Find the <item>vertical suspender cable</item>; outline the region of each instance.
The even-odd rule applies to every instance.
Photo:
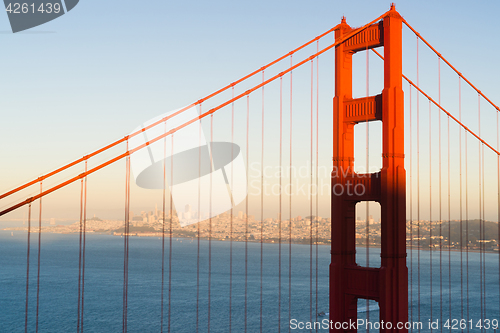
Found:
[[[315,300],[316,304],[315,311],[315,321],[318,322],[318,263],[319,265],[318,258],[319,253],[318,242],[318,234],[319,220],[318,216],[319,184],[318,178],[319,164],[319,57],[316,57],[316,212],[315,214],[316,218],[315,223],[316,241],[315,239],[316,247],[316,256],[315,279],[316,277],[315,286]],[[319,52],[319,39],[317,42],[317,52]]]
[[[127,171],[126,169],[125,176],[125,205],[124,228],[123,236],[124,240],[124,254],[123,265],[124,269],[123,274],[123,279],[122,308],[122,329],[123,333],[127,332],[126,331],[125,324],[126,319],[125,318],[125,292],[126,278],[126,249],[127,243],[126,245],[127,223],[127,185],[128,185],[127,178]],[[127,152],[128,150],[128,140],[127,142]],[[128,165],[126,162],[126,167],[127,169]]]
[[[27,263],[26,284],[26,293],[25,314],[25,333],[29,332],[28,331],[28,316],[29,294],[29,278],[30,256],[30,246],[31,224],[31,202],[30,202],[28,210],[28,220],[27,241]]]
[[[482,154],[482,205],[483,213],[482,211],[483,221],[483,235],[482,239],[485,240],[486,236],[485,205],[485,176],[484,169],[485,167],[484,162],[485,164],[484,157],[484,145],[481,146]],[[484,302],[483,309],[482,319],[483,323],[487,316],[486,290],[486,245],[487,244],[483,243],[483,304]],[[483,332],[485,329],[483,325]]]
[[[40,273],[41,251],[41,239],[42,229],[41,225],[42,221],[42,199],[40,196],[39,203],[39,226],[38,233],[39,231],[38,238],[38,256],[37,277],[37,289],[36,310],[36,332],[38,332],[39,324],[39,302],[40,280]],[[42,181],[40,181],[40,193],[42,193]]]
[[[164,306],[164,286],[165,256],[165,221],[166,199],[166,148],[167,144],[166,140],[167,140],[165,135],[163,142],[164,144],[163,169],[163,186],[162,209],[163,214],[162,219],[162,253],[161,258],[162,262],[161,267],[161,297],[160,318],[160,332],[163,333]],[[164,127],[164,134],[167,130],[167,124],[165,120]]]
[[[468,267],[469,251],[468,231],[469,227],[468,214],[468,182],[467,175],[468,171],[467,150],[467,131],[464,131],[465,156],[464,160],[465,166],[465,208],[466,212],[465,222],[466,226],[465,235],[466,268],[466,301],[467,305],[466,309],[467,319],[469,319],[469,279],[468,275],[469,271]],[[460,188],[461,186],[460,195],[460,214],[461,253],[461,261],[462,263],[463,241],[463,229],[462,206],[462,172],[460,172]],[[459,103],[460,121],[461,119],[461,81],[459,77]],[[461,277],[462,293],[462,317],[463,315],[464,304],[463,295],[463,276]],[[461,133],[463,129],[459,128],[460,134],[460,148],[461,146]],[[460,169],[462,168],[461,157],[460,159]],[[460,149],[460,156],[461,154],[461,147]]]
[[[413,142],[412,133],[412,87],[410,83],[409,88],[409,121],[410,153],[409,169],[410,189],[409,191],[410,195],[410,321],[413,322],[413,188],[412,161],[413,157],[412,150],[412,140]],[[413,332],[413,327],[411,327],[409,331]]]
[[[462,129],[459,125],[459,160],[460,194],[459,200],[460,204],[460,214],[459,212],[460,218],[460,274],[461,284],[460,282],[461,288],[461,318],[464,318],[464,313],[463,282],[463,231],[462,208],[462,133]],[[459,119],[461,122],[461,80],[459,76]]]
[[[126,332],[125,321],[126,323],[125,314],[125,307],[126,287],[125,289],[126,281],[126,251],[127,243],[126,245],[127,225],[127,194],[128,186],[127,175],[127,171],[126,169],[125,176],[125,203],[124,224],[124,235],[123,233],[124,241],[124,262],[123,283],[123,307],[122,312],[123,310],[122,321],[122,329],[124,333]],[[128,165],[126,162],[126,167],[127,169]],[[127,145],[127,152],[128,150],[128,143]]]
[[[126,286],[125,307],[125,328],[127,333],[128,327],[128,292],[129,270],[129,247],[130,225],[130,154],[127,158],[127,196],[126,217],[127,233],[125,238],[126,240]]]
[[[199,302],[200,296],[199,298],[200,292],[200,223],[202,219],[202,212],[200,211],[201,207],[201,198],[200,189],[201,185],[200,181],[201,177],[201,148],[199,148],[199,165],[198,198],[198,212],[197,235],[197,284],[196,315],[196,332],[199,332]],[[199,127],[199,147],[201,147],[202,131],[202,124],[200,118]],[[200,102],[199,110],[199,114],[202,115],[202,105]],[[172,203],[170,206],[170,217],[172,220]],[[209,143],[206,148],[209,149]],[[233,95],[234,93],[234,85],[233,87]]]
[[[231,210],[230,223],[230,262],[229,267],[230,271],[229,288],[229,333],[233,332],[232,331],[232,272],[233,266],[232,268],[233,258],[233,227],[234,209],[232,204]],[[231,142],[234,143],[234,101],[231,105]],[[231,189],[233,189],[234,171],[233,173],[234,166],[231,162]],[[231,145],[231,161],[235,160],[234,159],[234,145]],[[232,87],[232,98],[234,98],[234,84]],[[200,123],[200,140],[201,138],[201,121]],[[262,263],[262,248],[261,250],[261,265]],[[261,243],[262,241],[262,230],[261,232]],[[200,170],[201,173],[201,167]],[[261,269],[262,272],[262,266]]]
[[[497,155],[497,229],[498,227],[497,236],[497,247],[500,247],[500,155]],[[500,113],[496,112],[496,122],[497,144],[497,149],[500,149],[500,139],[499,118],[499,114]],[[499,298],[498,313],[500,313],[500,282],[499,285]],[[500,254],[498,257],[498,263],[499,277],[500,275]]]
[[[280,171],[279,182],[279,211],[278,215],[279,233],[279,256],[278,261],[279,259],[278,286],[278,291],[279,295],[278,304],[278,332],[282,331],[281,330],[281,311],[282,289],[281,287],[282,283],[282,269],[281,265],[282,241],[282,135],[283,137],[282,130],[282,104],[282,77],[280,77],[280,103],[279,107],[280,111],[280,137],[279,160]]]
[[[483,235],[482,239],[486,241],[486,231],[485,208],[485,201],[484,193],[486,185],[484,181],[484,145],[481,145],[481,150],[482,150],[481,154],[482,162],[481,164],[482,168],[482,179],[483,177],[482,186],[482,191],[483,191],[482,195],[483,221],[482,220],[483,226]],[[487,318],[486,307],[486,245],[487,244],[483,243],[483,304],[484,302],[483,309],[483,313],[481,319],[482,323]],[[483,325],[483,332],[485,329]]]
[[[210,198],[209,200],[210,204],[209,209],[210,213],[209,224],[209,238],[208,240],[209,244],[208,258],[209,256],[208,271],[208,324],[207,322],[208,328],[208,333],[210,333],[211,329],[211,282],[212,262],[211,258],[212,254],[212,198],[212,172],[210,174],[210,185],[209,189],[210,193]],[[213,112],[210,116],[210,148],[213,143]],[[210,166],[212,171],[213,165],[213,154],[212,149],[210,149]]]
[[[366,255],[366,267],[369,267],[370,262],[369,261],[370,246],[369,239],[370,226],[369,221],[369,201],[366,201],[366,216],[365,229],[366,235],[366,249],[365,247]],[[370,174],[369,155],[369,128],[368,113],[366,113],[366,170],[366,174]],[[369,97],[369,54],[368,49],[365,50],[366,58],[366,96]],[[366,321],[369,322],[370,320],[369,299],[366,299]],[[369,328],[367,326],[367,332],[369,332]]]
[[[442,228],[442,177],[442,153],[441,132],[442,128],[441,119],[441,113],[438,109],[438,122],[439,128],[438,132],[439,140],[439,148],[438,152],[439,158],[439,263],[440,271],[439,269],[440,283],[440,322],[443,323],[443,289],[442,266]],[[440,62],[440,58],[438,58],[438,75],[439,103],[441,106],[441,81]],[[443,332],[443,325],[441,325],[440,331]]]
[[[282,331],[281,330],[281,285],[282,281],[281,270],[281,256],[282,222],[282,189],[281,191],[282,185],[282,167],[281,169],[282,163],[282,77],[280,77],[280,103],[279,107],[280,111],[280,137],[279,160],[280,169],[279,186],[279,211],[278,215],[279,231],[279,256],[278,261],[279,259],[278,286],[278,292],[279,296],[278,301],[278,332]]]
[[[246,211],[245,220],[245,284],[244,317],[244,332],[247,333],[247,314],[248,306],[247,302],[248,298],[248,212],[249,214],[248,207],[248,197],[247,195],[245,206]],[[247,95],[247,112],[246,145],[246,161],[247,165],[246,168],[248,171],[249,157],[249,112],[250,114],[249,105],[249,95]],[[247,185],[248,183],[248,173],[247,175]]]
[[[482,230],[483,232],[482,239],[485,240],[486,238],[485,202],[486,201],[485,194],[485,185],[486,187],[485,178],[485,173],[484,169],[485,167],[485,163],[484,144],[481,144],[481,153],[482,165],[481,163],[482,168],[481,172],[482,174],[482,210],[483,208],[482,216],[482,220],[483,226]],[[484,321],[487,317],[486,289],[486,253],[485,255],[486,247],[485,249],[486,244],[483,242],[483,284],[483,300],[484,304],[483,309],[483,314],[482,321]],[[478,100],[479,120],[480,124],[480,102],[481,98],[478,93]],[[484,325],[482,330],[485,330]]]
[[[469,227],[468,204],[468,152],[467,135],[467,131],[465,131],[465,137],[464,141],[465,145],[465,192],[466,222],[466,233],[465,231],[466,237],[466,298],[467,308],[466,312],[467,316],[467,322],[469,319]],[[467,327],[467,331],[469,331],[469,327]]]
[[[451,156],[450,149],[450,118],[451,117],[447,116],[447,154],[448,152],[447,161],[447,168],[448,166],[447,174],[448,178],[447,180],[448,204],[447,202],[448,210],[448,283],[449,291],[448,289],[449,298],[448,303],[449,301],[449,319],[451,323],[452,317],[452,298],[451,275],[451,249],[452,245],[451,234],[451,167],[450,154]]]
[[[84,328],[84,312],[85,278],[85,265],[86,243],[86,221],[87,189],[87,175],[84,178],[84,185],[83,208],[83,238],[82,259],[82,263],[81,292],[81,313],[80,318],[81,322],[80,327],[82,333]],[[87,164],[87,160],[85,160],[85,173],[87,173],[88,166]]]
[[[481,144],[482,172],[482,207],[483,211],[482,215],[483,217],[482,221],[483,225],[482,231],[483,230],[482,240],[486,240],[486,229],[485,208],[485,204],[486,200],[485,193],[485,189],[486,185],[485,180],[485,161],[484,144]],[[486,248],[486,244],[482,242],[483,246],[483,300],[484,304],[483,311],[483,317],[481,318],[483,322],[487,317],[486,289]],[[479,113],[481,108],[480,103],[481,98],[478,93],[478,105]],[[480,114],[479,117],[480,120]]]
[[[313,126],[314,122],[313,115],[313,110],[314,96],[313,92],[314,86],[314,61],[312,58],[311,63],[311,85],[310,114],[310,185],[309,189],[310,193],[309,197],[310,205],[310,226],[309,230],[310,238],[309,242],[310,244],[310,281],[309,306],[310,304],[310,322],[313,322],[312,316],[313,302],[313,215],[313,200],[312,195],[313,173]],[[312,328],[310,331],[312,332]]]
[[[448,208],[448,285],[449,291],[448,289],[449,298],[448,303],[449,301],[449,319],[451,323],[452,317],[452,298],[451,275],[451,249],[452,245],[451,234],[451,167],[450,154],[451,156],[450,149],[450,118],[451,117],[447,116],[447,155],[448,153],[447,160],[447,188],[448,200],[447,204]]]
[[[289,181],[290,185],[289,194],[289,253],[289,260],[288,293],[289,294],[288,301],[288,307],[289,323],[291,319],[291,303],[292,295],[291,291],[292,269],[292,171],[292,147],[293,139],[292,135],[293,125],[292,119],[293,121],[293,101],[292,97],[293,87],[293,71],[290,71],[290,135],[290,144],[290,151],[289,153],[290,157]],[[290,55],[290,66],[294,65],[293,64],[293,54]],[[291,327],[289,324],[289,332],[291,332]]]
[[[431,323],[433,320],[433,305],[432,307],[433,299],[433,257],[432,234],[432,226],[433,228],[432,219],[432,153],[432,133],[431,110],[431,102],[429,99],[429,243],[430,275],[430,317]],[[431,331],[432,333],[432,326]]]
[[[127,263],[126,278],[126,301],[125,306],[126,316],[125,327],[127,332],[128,328],[128,293],[129,271],[129,247],[130,225],[130,189],[131,191],[130,174],[131,169],[130,162],[130,154],[127,159],[127,205],[126,210],[127,226],[126,245],[127,243],[126,250],[126,259]],[[85,230],[85,223],[84,228]],[[84,237],[85,239],[85,232]]]
[[[482,214],[482,209],[481,204],[482,200],[481,196],[482,180],[482,160],[481,147],[481,143],[479,140],[478,145],[478,152],[479,156],[478,160],[479,166],[478,170],[479,180],[478,184],[479,189],[478,193],[479,199],[479,240],[484,241],[483,234],[483,221],[484,217]],[[481,316],[480,318],[483,322],[483,310],[484,312],[483,303],[483,289],[482,291],[483,283],[483,246],[484,242],[480,242],[479,244],[480,254],[480,282],[480,310]],[[478,95],[478,134],[481,138],[481,128],[480,105],[480,95]],[[484,330],[481,326],[481,332]]]
[[[264,219],[263,215],[264,195],[263,191],[264,173],[263,165],[264,163],[264,101],[265,96],[264,93],[264,85],[262,88],[262,126],[261,130],[262,134],[261,143],[261,208],[260,231],[260,333],[262,333],[263,329],[263,223]],[[264,82],[265,77],[264,70],[262,72],[262,82]],[[280,148],[281,150],[281,143]]]
[[[127,220],[128,211],[127,213],[128,187],[128,164],[126,161],[125,168],[126,168],[125,173],[125,210],[124,225],[123,246],[123,332],[127,332],[127,272],[128,268],[127,247],[127,242],[128,228],[127,224],[128,218]]]
[[[123,320],[122,324],[123,328],[123,332],[127,332],[127,319],[128,297],[128,253],[129,217],[129,211],[130,189],[130,155],[127,155],[126,160],[126,173],[125,196],[125,210],[124,233],[124,274],[123,297]],[[127,139],[127,153],[129,150],[129,144]]]
[[[485,165],[484,164],[484,143],[481,146],[482,153],[481,151],[482,160],[483,188],[483,197],[482,195],[483,201],[483,239],[486,239],[486,233],[485,206],[486,198],[484,193],[486,185],[484,177],[485,177],[484,172]],[[483,272],[483,296],[484,308],[482,320],[484,321],[487,317],[486,310],[486,257],[485,248],[486,244],[483,243],[483,263],[484,267]],[[481,97],[477,97],[479,98],[479,110],[481,110]],[[484,331],[484,325],[483,328]]]
[[[418,244],[418,250],[417,255],[418,257],[417,262],[418,268],[417,272],[418,280],[418,321],[420,322],[420,294],[421,289],[420,280],[420,258],[421,248],[420,243],[421,245],[420,238],[420,188],[419,175],[420,177],[419,168],[420,165],[419,160],[419,148],[420,144],[419,139],[420,119],[419,114],[419,94],[417,93],[417,145],[417,222]],[[417,85],[419,88],[419,42],[418,44],[419,39],[417,35]],[[419,330],[420,333],[420,327]]]
[[[83,183],[83,178],[81,179],[80,202],[80,218],[79,225],[80,229],[79,240],[79,261],[78,284],[78,290],[77,321],[77,332],[80,332],[80,325],[81,303],[81,282],[82,260],[82,249],[83,227],[83,192],[84,188]]]
[[[173,186],[171,186],[170,205],[171,217],[169,223],[169,257],[168,290],[168,305],[167,332],[171,333],[171,300],[172,278],[172,260],[173,222]],[[172,133],[171,138],[171,164],[170,168],[171,173],[170,177],[171,181],[171,184],[174,184],[174,164],[173,162],[175,154],[174,149],[174,137],[175,133]]]
[[[128,293],[129,271],[129,247],[130,225],[130,186],[131,188],[130,181],[130,154],[127,159],[127,198],[126,217],[127,221],[126,222],[127,226],[126,245],[126,261],[127,265],[126,272],[126,300],[125,307],[126,319],[125,324],[126,332],[128,329]]]

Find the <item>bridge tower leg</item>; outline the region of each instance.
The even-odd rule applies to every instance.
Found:
[[[356,332],[355,326],[349,324],[357,321],[357,302],[359,298],[378,301],[380,318],[372,318],[372,322],[385,323],[380,332],[407,332],[407,329],[396,329],[396,324],[408,322],[408,271],[406,265],[406,181],[404,165],[404,99],[402,87],[402,18],[392,5],[381,22],[375,24],[356,34],[337,46],[335,50],[335,95],[334,99],[332,195],[332,237],[330,276],[330,332]],[[356,263],[355,220],[355,204],[364,201],[375,201],[381,204],[381,268],[362,267]],[[352,99],[352,54],[363,51],[384,45],[384,89],[379,96]],[[354,127],[357,123],[381,119],[383,128],[383,166],[381,171],[376,173],[358,174],[353,171],[354,155]],[[342,21],[335,29],[335,39],[339,39],[353,30],[342,17]]]

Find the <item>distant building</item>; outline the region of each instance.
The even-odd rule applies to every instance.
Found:
[[[189,219],[193,218],[190,216],[192,215],[191,210],[191,205],[187,204],[185,207],[184,217],[185,219]]]

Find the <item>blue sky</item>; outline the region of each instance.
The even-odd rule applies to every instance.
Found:
[[[0,37],[2,44],[2,56],[0,113],[2,117],[0,132],[0,193],[128,134],[141,123],[162,113],[187,105],[269,62],[337,24],[343,14],[351,26],[360,26],[388,10],[390,3],[382,1],[188,1],[154,1],[82,0],[74,10],[58,19],[23,33],[11,34],[6,12],[0,16]],[[500,4],[496,1],[483,1],[479,4],[469,1],[401,1],[396,3],[397,10],[453,64],[495,102],[500,103],[498,23]],[[118,181],[119,176],[109,175],[110,179]]]

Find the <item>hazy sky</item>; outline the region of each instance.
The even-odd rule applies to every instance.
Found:
[[[0,131],[0,193],[122,137],[142,123],[158,115],[187,105],[269,62],[336,25],[344,14],[351,26],[361,26],[389,9],[390,1],[260,1],[174,1],[82,0],[71,12],[51,22],[22,33],[11,34],[6,12],[0,16],[0,38],[2,45],[2,56],[0,112],[2,116]],[[401,1],[396,3],[397,9],[407,20],[465,75],[495,102],[500,103],[500,67],[498,63],[499,36],[498,16],[500,5],[496,0],[477,2],[468,1]],[[96,197],[88,202],[95,214],[120,217],[124,197],[96,182],[90,186]],[[77,217],[78,197],[70,205],[67,195],[55,197],[50,216],[63,217],[70,211]],[[157,200],[145,200],[150,195],[137,189],[137,205],[132,210],[152,210],[155,203],[161,204],[161,193],[156,192]],[[123,163],[95,180],[123,185]],[[321,111],[325,136],[331,119],[331,110],[326,105]],[[326,64],[334,54],[330,53],[320,60],[327,72],[319,77],[331,76],[331,65]],[[328,201],[326,196],[319,214],[328,216]],[[429,65],[432,71],[438,65],[423,57],[422,66]],[[294,214],[308,215],[308,203]],[[365,92],[363,83],[354,87],[355,92]],[[323,161],[326,166],[332,155],[327,151]],[[411,72],[414,67],[409,60],[404,66]],[[488,128],[492,138],[496,140],[494,129]],[[63,199],[60,207],[56,207],[56,198]],[[0,203],[1,208],[11,202],[7,199]],[[445,81],[450,86],[458,81]],[[78,193],[78,185],[70,193]],[[267,215],[275,215],[270,208]]]

